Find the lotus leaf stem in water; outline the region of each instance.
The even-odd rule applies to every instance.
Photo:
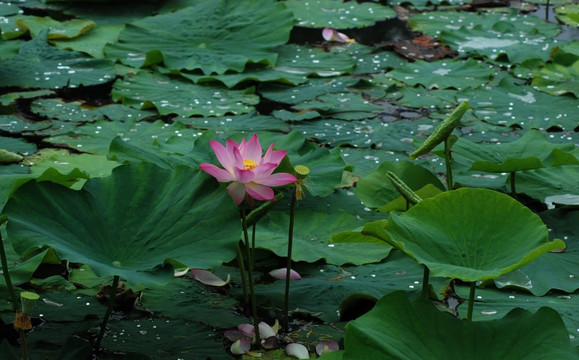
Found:
[[[291,264],[292,258],[293,236],[295,213],[295,207],[297,200],[297,195],[298,187],[296,186],[292,195],[290,209],[290,213],[288,235],[287,262],[286,269],[284,305],[284,325],[285,329],[289,332],[289,296],[290,286]]]
[[[247,226],[247,217],[243,206],[240,211],[242,219],[242,227],[247,254],[248,260],[248,281],[250,293],[251,311],[253,320],[253,324],[255,329],[255,338],[257,343],[260,344],[259,327],[259,323],[257,315],[257,309],[255,293],[254,285],[253,280],[253,269],[254,265],[253,250],[249,240],[249,236]]]
[[[467,320],[472,320],[474,301],[476,286],[476,281],[472,281],[470,285],[469,299],[467,313]]]
[[[101,328],[96,341],[95,346],[95,352],[99,353],[102,340],[106,331],[106,327],[109,319],[112,313],[114,307],[115,299],[119,281],[119,276],[115,275],[113,278],[113,282],[109,296],[109,300],[107,309],[102,323]]]

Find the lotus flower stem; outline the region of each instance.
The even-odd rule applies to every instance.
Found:
[[[470,285],[469,299],[467,313],[467,320],[472,320],[474,301],[476,287],[476,283],[474,280]]]
[[[453,180],[451,163],[452,159],[451,152],[451,147],[448,140],[448,136],[444,141],[444,153],[445,157],[446,175],[447,190],[452,190],[453,186]]]
[[[423,279],[422,292],[422,296],[424,299],[428,299],[429,291],[429,272],[430,274],[429,268],[425,265],[424,264]]]
[[[117,290],[119,281],[119,276],[114,274],[111,290],[109,297],[109,301],[108,305],[101,327],[98,337],[95,344],[95,352],[99,353],[102,340],[106,331],[106,327],[109,319],[113,311],[115,300]]]
[[[240,245],[238,243],[238,249],[237,258],[240,271],[242,286],[243,292],[243,296],[244,304],[249,305],[249,298],[247,290],[247,285],[246,272],[245,265]]]
[[[289,299],[290,285],[291,265],[292,259],[293,237],[294,224],[295,214],[295,208],[297,200],[297,193],[298,189],[296,185],[292,196],[290,208],[290,213],[288,235],[288,242],[287,265],[286,278],[284,302],[284,327],[289,333]]]
[[[0,230],[0,256],[5,282],[13,304],[13,309],[17,314],[20,310],[20,303],[17,298],[10,276],[8,266],[7,259],[2,236]],[[27,360],[28,358],[27,346],[25,333],[23,329],[18,329],[21,341],[22,351],[22,359]]]
[[[242,219],[242,226],[247,253],[248,261],[248,281],[250,293],[251,311],[253,320],[253,324],[255,329],[255,337],[257,344],[260,344],[259,327],[258,325],[259,323],[257,315],[257,309],[255,293],[253,279],[253,267],[254,265],[253,250],[250,246],[250,244],[247,226],[247,217],[243,206],[240,211]]]
[[[16,295],[13,285],[11,281],[9,272],[8,267],[6,254],[2,237],[1,232],[0,233],[0,256],[2,264],[3,273],[6,285],[12,301],[14,311],[16,312],[20,310],[19,306],[19,302]]]

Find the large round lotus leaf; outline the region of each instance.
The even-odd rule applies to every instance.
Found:
[[[549,290],[554,289],[572,293],[579,289],[579,244],[577,240],[579,236],[579,211],[562,208],[547,211],[539,214],[550,229],[551,238],[556,237],[561,238],[566,244],[565,251],[545,254],[535,261],[521,268],[493,280],[499,289],[504,287],[525,289],[537,296],[544,296]]]
[[[423,359],[442,360],[459,359],[463,360],[476,359],[577,359],[579,352],[570,344],[567,331],[559,314],[551,308],[543,307],[534,314],[519,308],[513,310],[501,319],[481,322],[463,321],[439,310],[431,303],[421,299],[411,304],[404,292],[398,291],[383,297],[370,312],[349,323],[345,337],[345,349],[343,360],[398,359]]]
[[[221,116],[227,114],[242,114],[250,112],[255,104],[259,102],[258,96],[254,94],[252,89],[240,90],[232,90],[224,88],[194,84],[187,80],[176,79],[156,73],[141,71],[136,74],[126,76],[124,80],[116,80],[112,92],[113,101],[121,101],[125,105],[139,109],[144,109],[155,107],[161,115],[174,114],[185,116],[192,116],[196,115],[207,116]]]
[[[450,88],[463,89],[468,87],[473,88],[477,88],[488,82],[493,72],[488,66],[484,66],[470,58],[466,61],[462,60],[452,60],[441,63],[435,62],[418,61],[393,70],[386,75],[399,81],[414,86],[420,84],[429,89],[446,89]]]
[[[116,75],[111,62],[105,59],[93,59],[79,53],[54,48],[47,43],[47,32],[44,31],[32,40],[22,44],[17,56],[0,61],[0,86],[4,87],[11,86],[17,86],[35,88],[47,88],[52,89],[66,87],[77,87],[81,85],[85,86],[99,84],[109,81]]]
[[[233,258],[240,231],[237,210],[227,193],[216,187],[217,183],[199,170],[183,166],[171,170],[163,169],[148,163],[136,163],[115,168],[110,177],[89,179],[80,192],[49,182],[29,182],[18,189],[6,205],[5,212],[10,220],[7,231],[16,251],[22,254],[32,249],[46,245],[53,247],[60,258],[89,265],[97,276],[119,275],[134,284],[153,282],[156,274],[152,270],[170,258],[194,268],[206,268],[215,266]]]
[[[518,125],[524,129],[548,129],[554,126],[571,132],[577,125],[577,119],[572,115],[577,113],[579,106],[577,99],[567,96],[555,96],[538,91],[528,86],[518,86],[512,78],[505,77],[495,86],[487,88],[468,89],[457,96],[471,104],[474,115],[490,124],[508,126]]]
[[[495,191],[485,189],[461,188],[423,200],[401,215],[391,214],[387,222],[376,222],[365,225],[364,231],[373,233],[428,267],[433,276],[456,278],[466,281],[475,281],[494,278],[534,261],[541,255],[554,249],[565,248],[565,243],[559,239],[549,242],[547,227],[536,214],[509,196]]]
[[[121,32],[118,42],[105,48],[106,57],[117,59],[130,66],[138,67],[162,63],[168,68],[174,70],[186,69],[188,70],[199,69],[206,74],[222,74],[229,70],[239,72],[243,71],[247,63],[262,63],[273,66],[277,58],[274,48],[287,42],[293,23],[292,14],[281,3],[271,0],[247,1],[203,0],[194,2],[189,7],[171,13],[149,17],[130,24]]]
[[[572,163],[578,161],[571,153],[568,159],[564,158],[564,153],[574,149],[575,147],[573,143],[560,144],[556,144],[549,141],[544,134],[537,130],[529,130],[523,134],[523,136],[516,140],[511,142],[491,144],[478,144],[461,137],[453,146],[453,157],[456,162],[463,164],[471,164],[470,170],[474,170],[497,173],[508,172],[542,168],[551,165],[564,165],[565,162]]]
[[[340,0],[313,0],[304,2],[299,0],[288,0],[284,2],[288,8],[292,10],[299,26],[314,28],[322,28],[327,27],[340,29],[361,27],[370,25],[377,21],[397,16],[395,11],[389,7],[370,3],[344,2]]]
[[[378,169],[360,179],[356,188],[356,194],[364,204],[370,208],[379,208],[398,198],[400,194],[394,186],[387,175],[387,171],[391,171],[404,181],[411,189],[416,190],[420,189],[429,184],[433,185],[441,190],[446,190],[437,177],[425,168],[408,161],[401,162],[383,162]]]

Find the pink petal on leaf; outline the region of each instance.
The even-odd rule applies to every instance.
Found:
[[[344,42],[354,42],[348,36],[333,29],[325,28],[322,30],[322,34],[323,38],[327,41]]]
[[[286,346],[286,353],[287,355],[295,357],[299,359],[309,359],[309,353],[307,349],[304,345],[297,343],[291,343]]]
[[[255,329],[253,325],[249,324],[242,324],[238,325],[238,330],[244,335],[250,338],[253,338],[255,335]]]
[[[281,269],[276,269],[269,272],[269,274],[273,277],[277,279],[284,280],[286,279],[287,272],[287,268],[279,268]],[[294,270],[290,268],[290,280],[299,280],[301,279],[301,275]]]
[[[260,337],[261,338],[265,339],[276,335],[276,333],[272,327],[266,323],[264,322],[260,322],[258,325],[259,329]]]
[[[316,352],[318,356],[339,350],[339,345],[337,342],[333,341],[320,341],[316,346]]]
[[[230,348],[231,353],[237,355],[241,355],[245,354],[250,351],[251,344],[249,340],[247,339],[239,339],[233,343]]]
[[[212,286],[221,287],[227,285],[230,281],[230,275],[227,276],[227,280],[223,280],[212,273],[208,271],[200,269],[192,269],[191,272],[196,280],[203,284]]]

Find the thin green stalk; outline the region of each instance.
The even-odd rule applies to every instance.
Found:
[[[510,180],[511,192],[511,196],[515,198],[516,197],[515,180],[515,171],[514,171],[510,173]]]
[[[446,176],[447,190],[452,190],[453,186],[453,180],[451,162],[452,159],[450,145],[447,137],[444,141],[444,152],[445,158],[446,172]]]
[[[467,320],[472,320],[473,310],[474,305],[474,301],[476,286],[476,282],[471,282],[470,286],[469,299],[467,313]]]
[[[14,313],[18,313],[20,310],[19,302],[18,300],[10,277],[5,249],[1,232],[0,230],[0,256],[4,278],[8,291],[12,300]],[[28,360],[28,355],[26,337],[25,331],[23,329],[19,329],[19,335],[21,340],[22,356],[23,360]]]
[[[241,279],[243,292],[243,296],[244,304],[249,305],[249,298],[247,290],[247,285],[246,272],[245,265],[243,257],[240,246],[240,244],[238,244],[237,255],[238,264],[240,269]]]
[[[423,279],[422,292],[422,296],[424,299],[428,299],[429,291],[429,272],[430,274],[429,268],[425,265],[424,264]]]
[[[253,320],[255,332],[255,336],[257,344],[260,344],[259,323],[257,315],[257,310],[255,293],[253,279],[253,269],[254,265],[253,260],[253,250],[250,246],[250,244],[247,226],[247,218],[244,209],[241,209],[242,226],[247,253],[248,261],[248,281],[251,299],[251,309]]]
[[[298,188],[296,187],[293,192],[291,201],[290,210],[290,214],[288,234],[288,245],[287,262],[286,269],[287,267],[286,278],[284,302],[284,324],[285,330],[289,332],[289,300],[291,268],[292,256],[293,240],[293,236],[295,213],[295,208],[297,200],[297,194]]]
[[[106,327],[109,319],[113,311],[115,300],[117,290],[119,281],[119,276],[115,275],[113,278],[112,288],[109,297],[109,301],[108,305],[101,327],[98,337],[95,344],[95,352],[99,352],[102,340],[106,331]]]
[[[16,312],[20,310],[19,302],[16,295],[13,285],[10,278],[8,267],[6,254],[3,242],[1,231],[0,232],[0,255],[2,266],[5,282],[9,293],[12,300],[13,306],[14,311]]]

